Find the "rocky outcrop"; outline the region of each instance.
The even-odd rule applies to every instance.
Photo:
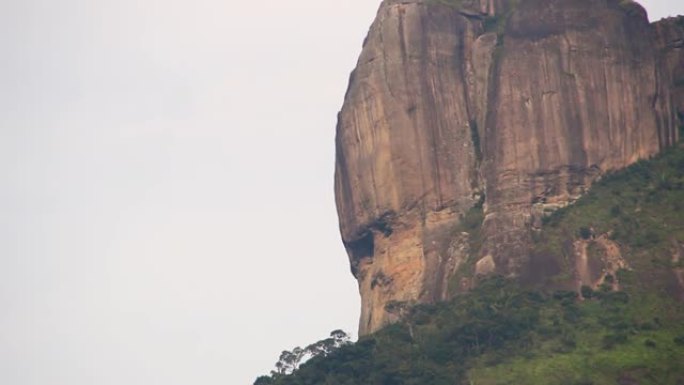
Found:
[[[517,274],[525,269],[529,240],[529,227],[534,221],[530,205],[559,204],[577,199],[602,173],[624,167],[640,159],[649,157],[677,140],[673,110],[658,108],[670,97],[665,90],[659,90],[658,82],[661,75],[645,11],[639,5],[616,2],[527,0],[521,2],[509,18],[505,30],[505,42],[501,47],[492,80],[495,84],[488,100],[488,114],[482,135],[483,153],[486,160],[482,169],[487,193],[484,256],[492,256],[498,273]]]
[[[611,234],[603,234],[597,237],[592,234],[590,239],[579,238],[573,242],[573,249],[575,253],[575,282],[577,292],[581,293],[583,285],[597,290],[602,284],[609,284],[612,290],[616,291],[620,289],[617,278],[619,270],[629,269],[629,265],[623,257],[619,245],[611,239]],[[609,277],[610,282],[605,281]]]
[[[475,71],[470,61],[475,51],[484,68],[491,55],[478,53],[489,46],[476,40],[481,33],[481,21],[469,18],[452,7],[429,5],[423,2],[384,2],[368,36],[358,64],[352,75],[344,106],[339,116],[337,135],[336,194],[342,236],[349,254],[353,272],[359,281],[362,300],[360,334],[375,330],[387,320],[388,315],[384,308],[389,301],[431,301],[443,298],[446,290],[443,283],[463,261],[458,255],[449,255],[448,250],[461,214],[478,200],[481,189],[477,166],[479,150],[473,140],[472,103]],[[490,47],[495,37],[488,38]]]
[[[620,1],[564,0],[403,0],[383,1],[367,38],[338,118],[335,189],[341,232],[362,297],[360,335],[372,332],[391,319],[385,305],[398,302],[431,302],[447,298],[449,281],[472,255],[477,273],[519,276],[527,269],[531,227],[539,226],[541,213],[576,200],[601,175],[652,155],[676,141],[675,113],[662,56],[658,56],[653,31],[641,6]],[[472,232],[464,231],[463,221],[469,209],[481,202],[485,217],[478,235],[479,242],[471,242]]]

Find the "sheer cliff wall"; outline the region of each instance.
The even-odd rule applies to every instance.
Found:
[[[529,249],[531,233],[544,215],[577,199],[603,174],[655,154],[677,141],[677,109],[682,103],[676,83],[682,68],[679,24],[674,22],[654,27],[648,23],[645,12],[639,5],[619,0],[462,0],[385,0],[380,7],[352,76],[338,120],[335,188],[342,238],[349,255],[352,272],[358,281],[362,302],[360,334],[369,333],[393,320],[387,305],[396,302],[432,302],[447,299],[455,276],[468,259],[475,259],[475,273],[523,276],[530,270]],[[478,241],[473,243],[473,231],[466,231],[463,222],[472,207],[483,208],[483,222],[477,225]]]

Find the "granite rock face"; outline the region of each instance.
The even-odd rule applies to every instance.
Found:
[[[476,273],[524,276],[529,267],[528,256],[531,230],[540,226],[543,213],[573,202],[605,172],[622,168],[640,159],[650,157],[677,140],[675,72],[681,70],[681,51],[660,49],[677,34],[650,26],[641,6],[618,0],[461,0],[387,0],[382,3],[365,43],[338,118],[335,188],[341,233],[362,298],[360,334],[370,333],[392,320],[386,306],[395,302],[432,302],[447,299],[456,275],[467,259],[474,256]],[[465,223],[474,207],[483,211],[484,220],[477,224],[477,242],[473,242],[474,232]]]
[[[661,65],[664,71],[662,85],[664,87],[669,88],[672,95],[672,106],[668,108],[674,108],[678,111],[680,125],[684,120],[684,16],[666,18],[653,24],[656,35],[657,45],[660,55]]]

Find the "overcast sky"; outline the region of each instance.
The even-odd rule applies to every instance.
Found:
[[[334,129],[348,79],[379,1],[265,0],[256,2],[225,0],[5,0],[0,2],[0,299],[0,383],[10,385],[250,385],[256,376],[269,371],[281,350],[321,339],[337,327],[356,333],[359,299],[338,232],[333,193]],[[653,18],[684,12],[684,2],[671,0],[644,1]]]

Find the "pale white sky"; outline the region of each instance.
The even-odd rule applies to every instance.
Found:
[[[168,0],[9,0],[0,3],[0,213],[0,383],[10,385],[250,385],[256,376],[269,371],[281,350],[324,338],[331,329],[357,330],[358,295],[338,233],[332,186],[334,159],[334,129],[347,81],[379,1],[271,0],[258,1]],[[684,1],[644,1],[653,18],[684,12]]]

